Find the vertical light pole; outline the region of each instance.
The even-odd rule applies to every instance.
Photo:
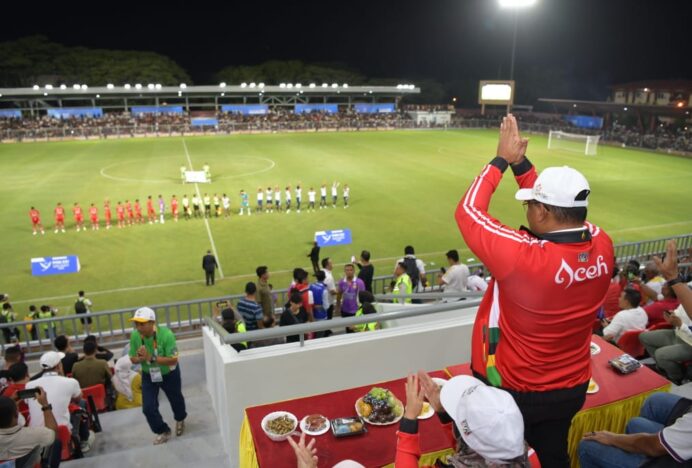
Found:
[[[516,45],[519,10],[535,5],[538,0],[499,0],[500,7],[513,10],[513,35],[511,59],[509,80],[514,80],[514,69],[516,50]]]

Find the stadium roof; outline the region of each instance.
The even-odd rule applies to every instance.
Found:
[[[560,110],[599,113],[620,113],[633,111],[645,114],[652,114],[664,116],[682,117],[689,116],[691,108],[687,106],[680,107],[645,104],[629,104],[617,103],[610,101],[593,101],[541,98],[537,101],[551,105]]]
[[[644,80],[633,82],[623,83],[610,86],[611,89],[642,90],[647,88],[656,91],[683,91],[687,92],[692,91],[692,80]]]

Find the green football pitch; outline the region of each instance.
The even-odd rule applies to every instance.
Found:
[[[20,317],[29,305],[47,303],[71,312],[78,289],[86,290],[97,311],[239,293],[258,265],[269,265],[275,288],[285,288],[290,280],[289,273],[295,266],[309,267],[307,255],[316,230],[351,228],[353,245],[323,248],[321,256],[330,256],[340,265],[365,248],[371,251],[377,274],[389,274],[406,244],[414,245],[419,256],[436,267],[445,263],[444,252],[451,248],[460,249],[463,260],[474,256],[466,248],[454,220],[455,206],[472,180],[495,154],[497,131],[411,131],[344,133],[247,135],[16,144],[0,145],[0,208],[2,275],[0,291],[10,293]],[[532,135],[528,155],[539,169],[552,165],[571,165],[584,173],[592,186],[588,219],[606,230],[617,243],[692,232],[691,191],[692,159],[600,146],[597,157],[547,149],[546,137]],[[122,229],[76,232],[70,208],[77,200],[85,210],[93,201],[98,207],[103,221],[102,202],[163,196],[169,206],[171,195],[193,195],[196,186],[180,184],[179,167],[189,161],[196,170],[209,163],[214,183],[198,185],[201,192],[230,194],[234,215],[227,219],[196,220],[139,225]],[[240,188],[249,192],[252,206],[258,187],[302,184],[304,208],[308,188],[335,181],[351,186],[350,209],[344,209],[339,189],[339,207],[313,212],[270,213],[237,216]],[[524,220],[523,208],[513,197],[516,185],[508,171],[494,198],[490,212],[509,226],[519,226]],[[79,255],[82,270],[76,274],[32,278],[31,257]],[[201,257],[214,243],[224,277],[212,288],[204,286]],[[67,208],[67,233],[53,234],[53,209],[58,201]],[[40,210],[47,234],[32,236],[28,210],[32,205]]]

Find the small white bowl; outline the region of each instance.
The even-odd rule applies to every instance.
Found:
[[[295,432],[298,425],[298,420],[295,415],[289,412],[283,411],[277,411],[268,414],[263,418],[261,422],[261,426],[264,432],[271,440],[276,441],[284,441],[291,435]],[[286,416],[293,421],[293,426],[291,431],[283,435],[278,435],[268,431],[266,428],[266,426],[269,421],[282,416]]]

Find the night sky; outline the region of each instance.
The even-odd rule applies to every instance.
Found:
[[[288,59],[345,64],[370,77],[392,78],[413,81],[427,77],[444,83],[508,77],[512,36],[512,12],[500,8],[496,0],[298,1],[226,1],[220,4],[202,1],[134,2],[100,2],[72,0],[42,8],[34,2],[3,2],[3,23],[0,41],[41,33],[53,41],[73,46],[121,49],[151,50],[165,54],[183,66],[197,84],[212,82],[212,74],[227,65],[256,64],[271,59]],[[515,75],[546,70],[573,81],[576,97],[590,97],[591,90],[605,88],[608,84],[647,79],[692,78],[692,0],[538,0],[536,7],[520,11]]]

